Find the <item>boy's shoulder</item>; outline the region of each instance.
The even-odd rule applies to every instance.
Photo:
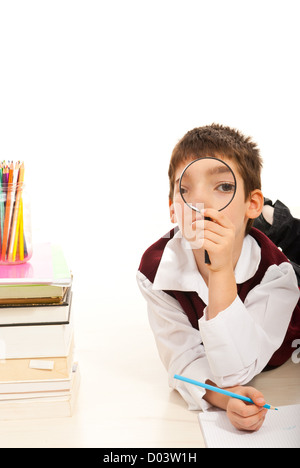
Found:
[[[179,229],[178,227],[175,227],[150,246],[144,253],[141,260],[138,270],[142,273],[153,283],[153,282],[165,248],[167,243],[172,239]]]
[[[249,235],[253,237],[258,244],[260,248],[261,254],[261,259],[257,270],[255,274],[245,282],[238,285],[238,293],[240,298],[244,301],[250,291],[259,284],[260,284],[265,275],[269,268],[275,265],[278,266],[282,265],[284,263],[289,263],[289,260],[267,236],[256,228],[252,228]]]
[[[289,262],[289,261],[283,252],[262,232],[256,228],[252,228],[249,233],[257,242],[261,249],[261,262],[267,266],[275,265],[279,265],[284,262]]]

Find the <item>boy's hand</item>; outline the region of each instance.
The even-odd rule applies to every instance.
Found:
[[[233,252],[235,237],[235,226],[226,215],[214,209],[205,209],[203,215],[211,219],[202,221],[203,231],[199,237],[203,236],[203,247],[208,253],[211,264],[207,265],[210,271],[219,271],[233,267]]]
[[[252,387],[245,387],[239,386],[232,389],[231,387],[229,390],[248,397],[256,404],[249,404],[235,398],[230,398],[228,402],[226,410],[229,419],[233,425],[235,427],[240,430],[253,431],[258,431],[264,422],[268,410],[262,407],[266,404],[262,393]]]

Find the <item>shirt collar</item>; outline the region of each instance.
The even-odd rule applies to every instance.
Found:
[[[179,230],[171,240],[167,244],[164,250],[153,284],[153,290],[160,290],[189,291],[196,291],[206,304],[208,303],[208,289],[204,280],[198,270],[191,246],[187,240],[183,238]],[[235,276],[237,284],[243,283],[254,276],[260,263],[261,257],[261,250],[255,239],[248,234],[244,239],[240,256],[235,269]]]

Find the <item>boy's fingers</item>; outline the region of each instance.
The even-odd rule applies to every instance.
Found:
[[[205,217],[206,218],[210,218],[211,221],[215,221],[219,223],[221,226],[226,227],[232,227],[232,223],[230,220],[224,213],[211,208],[207,208],[201,212]]]
[[[263,413],[264,414],[259,414],[246,418],[240,417],[237,415],[233,415],[231,419],[231,420],[235,427],[236,427],[241,430],[253,431],[257,431],[262,425],[265,419],[265,414]]]
[[[255,404],[256,405],[260,407],[265,405],[266,403],[266,402],[262,393],[256,389],[251,387],[248,387],[247,390],[247,395]]]
[[[220,236],[225,236],[228,232],[229,226],[227,227],[217,222],[206,220],[205,221],[201,220],[202,221],[196,221],[192,223],[192,229],[195,230],[206,231],[206,233],[211,232],[216,234]]]
[[[241,417],[246,418],[257,414],[261,412],[263,409],[254,404],[248,404],[240,400],[236,399],[231,408],[231,411]]]
[[[265,399],[262,397],[257,397],[253,399],[253,400],[255,404],[256,405],[260,407],[265,405],[266,403]]]
[[[234,426],[240,429],[250,431],[256,431],[260,428],[264,421],[268,409],[261,408],[253,404],[247,404],[239,400],[231,399],[230,403],[227,408],[227,412],[230,411],[230,419]]]

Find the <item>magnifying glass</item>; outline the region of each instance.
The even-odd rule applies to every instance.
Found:
[[[201,157],[189,163],[182,172],[179,182],[180,195],[187,206],[193,210],[200,213],[201,209],[206,208],[213,208],[219,211],[224,210],[232,201],[236,193],[237,184],[235,175],[231,168],[227,163],[220,159],[212,157]],[[205,250],[205,263],[210,264],[208,253]],[[211,218],[204,218],[209,220]]]

